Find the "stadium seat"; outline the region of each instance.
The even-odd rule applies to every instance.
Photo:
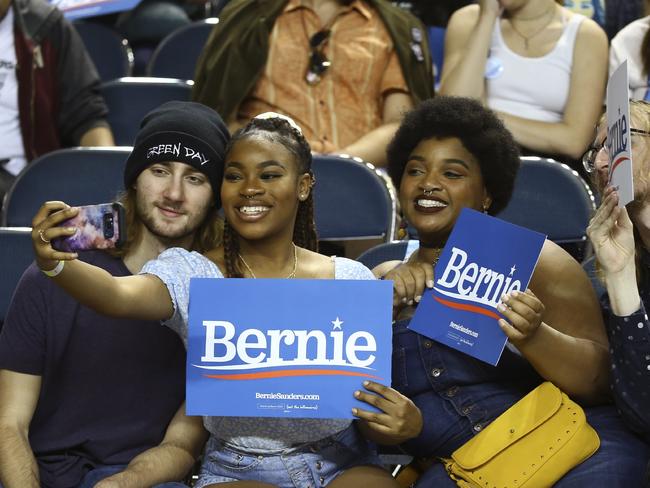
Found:
[[[605,284],[598,276],[598,271],[596,265],[596,258],[594,254],[588,258],[582,263],[582,267],[585,272],[589,278],[596,295],[600,301],[604,296],[607,292]]]
[[[89,54],[97,70],[101,80],[105,82],[119,78],[131,76],[134,60],[132,51],[126,39],[122,39],[115,31],[103,25],[92,22],[76,22],[72,23],[80,35]]]
[[[438,89],[440,84],[444,58],[444,47],[446,28],[435,26],[427,26],[429,43],[434,69],[435,88]]]
[[[589,249],[586,231],[590,219],[596,208],[594,195],[585,181],[573,170],[566,165],[550,159],[534,157],[521,157],[522,164],[516,179],[513,196],[508,205],[498,216],[504,220],[545,234],[549,239],[562,246],[580,262],[589,256]]]
[[[25,227],[16,227],[6,228],[0,227],[0,268],[2,271],[2,278],[0,281],[0,329],[4,321],[9,304],[16,286],[25,269],[27,268],[34,258],[31,242],[31,228]]]
[[[131,151],[131,147],[117,147],[103,148],[75,148],[58,150],[44,155],[31,162],[18,176],[12,187],[6,195],[3,206],[1,226],[31,226],[32,219],[39,207],[47,200],[61,200],[71,205],[82,205],[102,203],[113,201],[116,195],[123,187],[122,181],[124,164]]]
[[[397,260],[404,260],[409,250],[409,242],[415,247],[420,243],[416,240],[409,241],[395,241],[387,243],[383,243],[375,246],[362,253],[356,260],[360,262],[370,269],[372,269],[383,262]]]
[[[163,39],[154,52],[147,67],[147,75],[154,77],[163,77],[192,80],[194,76],[196,64],[203,48],[213,28],[219,21],[215,18],[210,18],[192,23],[173,32]]]
[[[139,128],[142,118],[150,111],[168,101],[175,100],[190,101],[192,83],[184,80],[165,78],[127,77],[102,84],[102,92],[109,110],[108,121],[112,129],[116,144],[120,146],[127,146],[132,145]]]
[[[394,237],[396,229],[396,207],[395,192],[392,184],[384,172],[376,170],[373,165],[355,158],[327,155],[314,155],[313,166],[316,182],[314,189],[315,193],[315,220],[320,241],[380,238],[389,243]]]

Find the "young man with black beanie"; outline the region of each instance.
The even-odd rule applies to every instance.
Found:
[[[183,479],[199,454],[194,448],[205,435],[201,419],[184,416],[185,373],[185,348],[174,332],[156,322],[107,318],[76,302],[32,264],[23,276],[15,292],[0,338],[0,483],[6,488],[31,488],[185,486],[167,481]],[[220,234],[216,218],[225,150],[230,136],[220,116],[208,107],[189,102],[168,102],[145,116],[124,172],[125,192],[121,199],[127,214],[127,241],[116,257],[100,251],[82,253],[81,258],[119,276],[137,273],[144,264],[170,246],[201,251],[215,246]]]

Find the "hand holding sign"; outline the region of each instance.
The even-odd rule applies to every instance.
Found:
[[[531,290],[527,289],[525,293],[517,291],[514,291],[502,297],[502,303],[497,307],[499,311],[507,320],[499,319],[499,325],[510,341],[516,346],[520,345],[533,337],[541,325],[543,315],[545,308],[541,301],[537,298]]]
[[[601,204],[591,221],[587,229],[587,234],[593,245],[599,264],[605,273],[610,274],[620,273],[627,266],[634,263],[635,248],[633,226],[625,207],[618,207],[619,195],[611,185],[606,190]]]
[[[415,262],[408,262],[399,265],[384,275],[383,279],[393,281],[393,306],[398,307],[406,304],[413,305],[413,303],[419,302],[426,288],[432,288],[434,276],[433,271],[433,265],[429,263]]]
[[[398,444],[415,437],[421,432],[423,425],[422,415],[418,407],[407,397],[392,388],[370,381],[364,381],[364,387],[373,394],[362,391],[356,391],[354,395],[356,399],[365,402],[382,411],[378,413],[356,408],[352,408],[352,413],[361,420],[361,427],[367,438],[381,444]]]

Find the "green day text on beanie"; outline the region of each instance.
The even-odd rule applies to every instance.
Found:
[[[172,101],[164,104],[147,114],[143,119],[136,137],[133,150],[127,160],[124,172],[125,189],[132,185],[140,173],[152,164],[164,162],[180,162],[190,165],[207,176],[212,187],[216,204],[220,207],[220,191],[223,175],[225,152],[230,136],[227,127],[218,113],[211,108],[195,102]]]

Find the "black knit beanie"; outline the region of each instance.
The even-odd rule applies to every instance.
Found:
[[[135,142],[133,150],[127,160],[124,172],[124,188],[129,188],[143,170],[152,164],[162,162],[180,162],[190,165],[207,176],[212,187],[216,204],[220,207],[220,189],[223,177],[225,149],[230,137],[227,127],[217,112],[207,106],[194,102],[172,101],[164,104],[150,112],[143,118]]]

